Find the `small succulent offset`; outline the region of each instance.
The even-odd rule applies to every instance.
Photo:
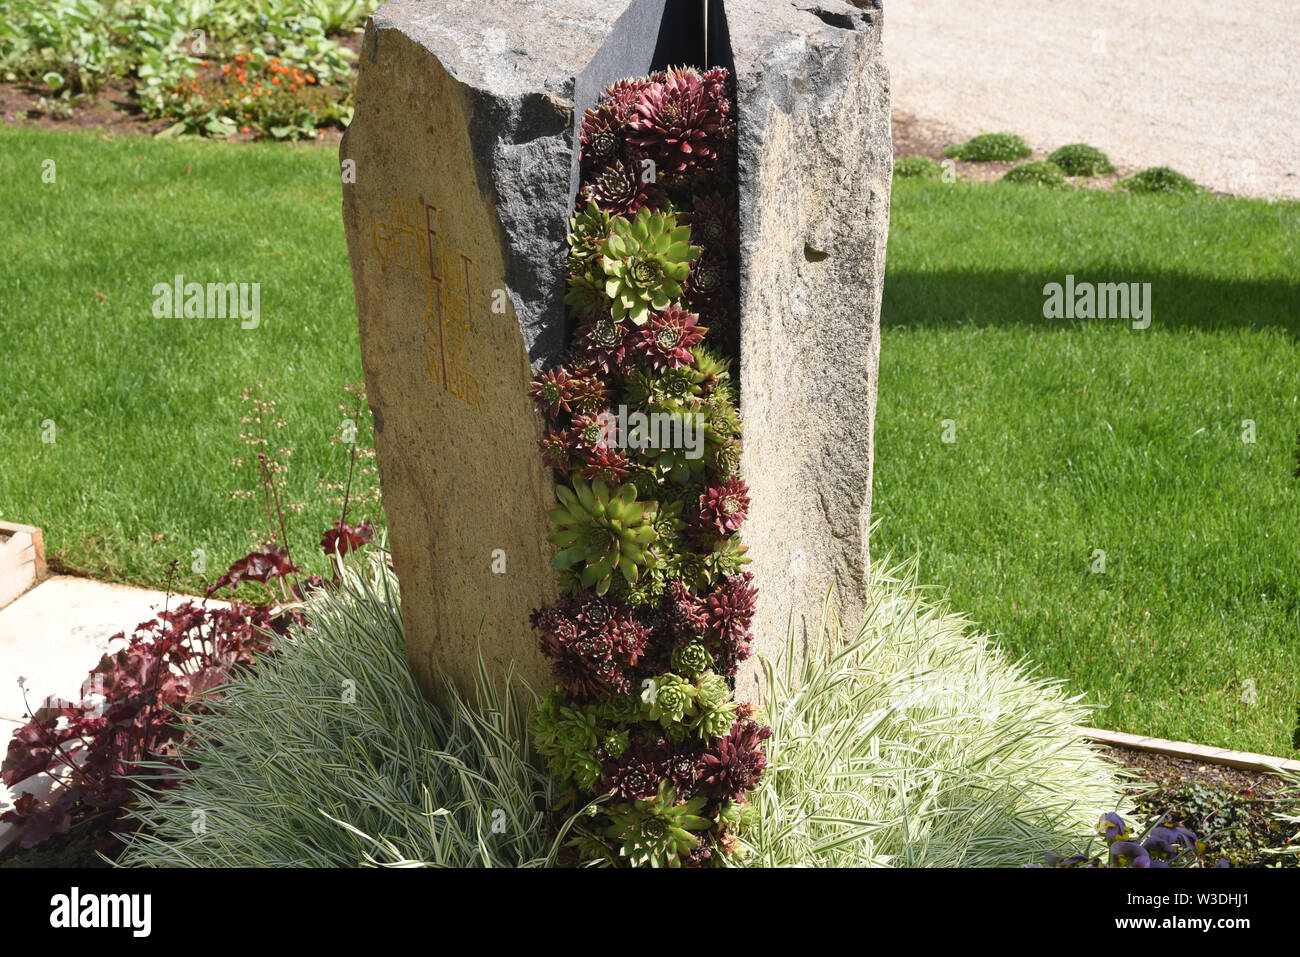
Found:
[[[656,535],[653,523],[657,502],[637,502],[635,486],[627,483],[613,490],[603,481],[587,482],[579,478],[571,489],[561,485],[556,488],[558,503],[550,509],[554,525],[549,537],[560,549],[554,560],[556,569],[580,569],[582,587],[594,588],[598,595],[604,595],[609,589],[614,572],[619,572],[628,583],[636,582],[642,568],[655,562],[653,547]]]
[[[647,705],[650,720],[658,721],[665,726],[682,722],[685,717],[693,717],[697,712],[695,700],[698,691],[692,683],[673,673],[666,673],[647,681],[642,696],[643,703]]]
[[[615,806],[608,811],[610,823],[605,834],[620,845],[620,853],[632,866],[679,867],[694,850],[699,842],[698,832],[706,831],[713,826],[713,821],[701,815],[706,803],[706,797],[696,797],[678,805],[675,789],[669,781],[663,780],[655,797]]]
[[[556,689],[543,696],[530,722],[530,730],[539,752],[548,762],[553,776],[559,781],[570,781],[581,790],[590,790],[599,781],[602,769],[595,757],[598,742],[595,712],[591,707],[570,706],[561,691]]]
[[[601,245],[599,262],[605,276],[605,292],[612,302],[611,310],[615,319],[629,318],[638,326],[647,323],[651,310],[663,310],[682,294],[682,286],[690,274],[690,264],[699,258],[701,249],[689,244],[690,226],[678,225],[673,213],[654,213],[643,207],[634,219],[614,217],[609,234]]]

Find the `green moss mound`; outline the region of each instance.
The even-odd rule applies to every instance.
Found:
[[[942,165],[935,160],[925,156],[915,155],[901,158],[894,165],[894,175],[903,178],[935,179],[940,177],[942,173]]]
[[[1203,188],[1194,183],[1190,178],[1168,167],[1162,166],[1149,168],[1122,180],[1117,183],[1117,187],[1134,193],[1151,194],[1161,194],[1190,195],[1203,192]]]
[[[946,156],[970,162],[1012,161],[1030,156],[1031,150],[1020,136],[1007,133],[989,133],[979,135],[963,143],[950,145],[943,151]]]
[[[1114,172],[1115,168],[1106,155],[1095,147],[1082,143],[1076,143],[1062,146],[1050,154],[1047,159],[1062,169],[1067,175],[1087,177]]]
[[[1004,174],[1000,181],[1020,185],[1030,185],[1051,188],[1064,188],[1068,186],[1064,171],[1052,161],[1035,161],[1014,166]]]

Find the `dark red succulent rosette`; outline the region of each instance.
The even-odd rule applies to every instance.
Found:
[[[738,849],[736,808],[743,807],[766,767],[764,743],[771,731],[753,719],[753,707],[730,699],[737,666],[749,657],[756,592],[738,536],[750,506],[747,486],[734,470],[737,453],[718,455],[718,448],[739,442],[733,371],[738,366],[738,217],[736,188],[734,84],[728,70],[675,67],[641,78],[616,81],[584,116],[579,135],[581,176],[576,213],[596,207],[602,214],[632,220],[642,211],[672,214],[699,250],[678,297],[637,322],[614,318],[604,282],[580,272],[608,237],[583,231],[575,240],[568,304],[574,319],[568,355],[536,376],[528,394],[545,423],[538,449],[560,488],[598,482],[611,489],[633,485],[639,502],[657,502],[655,560],[633,584],[615,575],[608,593],[598,594],[568,571],[560,575],[566,596],[532,614],[532,626],[563,694],[564,731],[556,731],[554,712],[534,738],[567,789],[568,805],[557,809],[557,820],[601,795],[611,808],[653,805],[668,785],[677,809],[715,822],[697,833],[694,847],[674,847],[663,859],[678,866],[718,866]],[[623,412],[694,414],[726,408],[704,433],[708,454],[696,460],[625,446],[611,426]],[[666,675],[696,689],[693,716],[646,704],[649,688]],[[627,849],[600,826],[584,826],[570,850],[574,862],[607,844],[611,863],[628,863]],[[554,755],[581,752],[580,766],[558,764]],[[569,534],[564,547],[584,547],[586,539]],[[713,707],[720,682],[726,706]],[[605,823],[618,814],[609,810],[596,818]]]

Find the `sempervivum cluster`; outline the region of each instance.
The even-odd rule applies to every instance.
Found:
[[[552,661],[557,677],[566,691],[574,697],[587,698],[600,694],[627,693],[632,690],[638,661],[645,652],[650,630],[630,614],[620,602],[588,594],[563,598],[554,606],[534,612],[531,625],[540,633],[543,653]]]
[[[554,474],[557,500],[551,511],[555,564],[565,598],[534,613],[532,623],[560,686],[544,697],[532,722],[535,740],[565,798],[562,818],[601,795],[600,811],[574,824],[569,849],[575,861],[654,866],[720,866],[737,852],[751,812],[748,797],[767,764],[763,744],[770,732],[753,718],[753,708],[733,700],[731,680],[749,653],[756,593],[739,533],[750,509],[748,489],[739,475],[742,428],[732,370],[735,348],[737,213],[730,143],[734,137],[731,83],[727,71],[678,68],[614,84],[583,119],[579,204],[570,223],[567,304],[573,323],[569,354],[537,376],[528,393],[546,423],[540,453]]]

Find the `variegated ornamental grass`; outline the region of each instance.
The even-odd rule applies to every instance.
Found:
[[[131,839],[121,862],[128,866],[355,866],[359,864],[453,866],[526,866],[547,863],[551,849],[542,813],[550,800],[548,778],[527,759],[530,743],[508,673],[496,689],[484,678],[473,706],[450,688],[441,706],[428,702],[421,695],[407,666],[396,579],[383,563],[376,563],[364,574],[345,568],[341,586],[310,601],[310,626],[285,641],[283,655],[264,662],[227,693],[192,747],[193,771],[189,783],[174,791],[145,794],[137,814],[149,825]]]
[[[873,568],[869,613],[850,638],[829,614],[802,667],[794,667],[792,631],[783,660],[765,664],[772,736],[768,743],[769,770],[754,795],[758,823],[745,837],[753,852],[750,863],[768,866],[1004,866],[1040,862],[1045,851],[1071,853],[1092,839],[1099,812],[1115,809],[1122,799],[1120,774],[1072,729],[1086,723],[1089,707],[1022,663],[1010,662],[991,640],[916,583],[915,561],[890,571],[888,558]]]
[[[553,800],[547,776],[533,760],[515,683],[484,666],[474,704],[449,691],[440,706],[422,699],[406,665],[397,586],[391,572],[378,563],[364,574],[348,569],[339,589],[311,600],[308,628],[285,641],[280,657],[256,670],[199,721],[192,782],[146,798],[138,812],[151,826],[132,837],[123,863],[136,866],[550,866],[560,841],[549,838],[543,811]],[[1118,807],[1121,790],[1117,772],[1070,728],[1086,722],[1088,707],[1062,693],[1060,685],[1007,660],[988,639],[916,584],[914,565],[886,572],[887,560],[874,568],[869,616],[847,641],[832,621],[811,646],[815,653],[796,675],[786,659],[769,665],[769,772],[753,795],[758,821],[744,833],[745,863],[756,866],[1012,866],[1041,861],[1045,851],[1072,853],[1087,844],[1100,813]]]

